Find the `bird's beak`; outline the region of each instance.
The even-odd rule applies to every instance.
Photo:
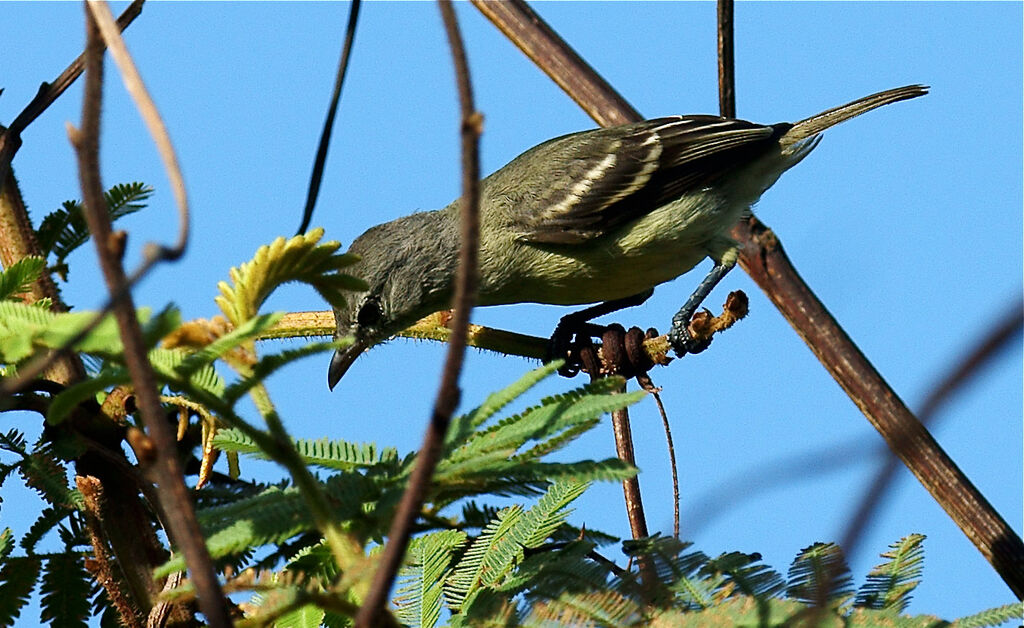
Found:
[[[349,346],[336,350],[330,365],[328,375],[328,384],[331,391],[334,388],[350,367],[357,357],[367,349],[370,344],[365,341],[356,340]]]

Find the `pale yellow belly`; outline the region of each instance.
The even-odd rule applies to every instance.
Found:
[[[546,246],[503,240],[499,243],[485,239],[481,254],[481,277],[480,305],[489,305],[520,302],[534,302],[570,305],[590,303],[628,297],[675,278],[693,268],[709,254],[709,244],[735,223],[745,207],[735,207],[703,194],[661,208],[607,236],[579,244]],[[487,281],[494,277],[508,278],[500,284]]]

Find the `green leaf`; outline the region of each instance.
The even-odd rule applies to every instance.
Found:
[[[23,549],[30,555],[34,554],[36,550],[36,546],[43,536],[54,528],[61,522],[69,516],[71,510],[63,507],[58,508],[45,508],[33,523],[26,534],[22,538],[20,544]]]
[[[304,496],[295,488],[283,490],[273,487],[255,496],[244,498],[228,505],[202,510],[198,514],[211,556],[217,558],[235,556],[267,544],[280,543],[301,533],[314,531],[315,527]],[[333,506],[336,520],[350,519],[360,513],[369,485],[365,478],[356,474],[338,474],[322,485]],[[155,570],[155,576],[160,577],[185,569],[183,556],[175,555],[172,559]]]
[[[0,362],[15,363],[29,357],[38,349],[52,349],[65,347],[96,317],[92,312],[54,313],[33,306],[11,301],[0,301]],[[118,325],[111,315],[107,315],[94,329],[70,348],[74,350],[110,358],[120,358],[123,351]],[[143,328],[144,336],[151,345],[180,323],[180,314],[175,308],[168,308],[153,318],[148,307],[137,310],[137,316]]]
[[[329,440],[324,438],[319,440],[294,439],[293,444],[306,463],[337,470],[348,471],[371,468],[380,466],[397,471],[398,456],[397,449],[391,447],[378,450],[374,443],[355,443],[339,440]],[[234,451],[262,459],[270,459],[248,436],[236,429],[225,429],[218,431],[214,439],[214,446],[223,451]]]
[[[0,299],[8,299],[22,293],[28,292],[31,288],[32,283],[39,278],[45,266],[45,259],[38,257],[29,256],[21,259],[10,265],[7,269],[0,271]]]
[[[37,581],[42,561],[36,557],[8,557],[0,561],[0,626],[12,626],[26,604]]]
[[[467,538],[466,533],[455,530],[446,530],[415,538],[411,541],[406,554],[405,564],[399,572],[394,596],[392,602],[396,607],[396,614],[399,620],[410,626],[433,627],[439,621],[443,598],[443,583],[450,571],[450,566],[455,552],[462,547]]]
[[[10,528],[5,528],[0,534],[0,561],[5,560],[14,547],[14,542],[13,533]]]
[[[1017,602],[990,609],[958,619],[953,625],[956,628],[983,628],[993,626],[1000,626],[1008,622],[1013,619],[1024,619],[1024,604]]]
[[[911,534],[890,545],[889,551],[882,553],[881,557],[888,560],[876,566],[868,575],[867,580],[858,592],[854,603],[856,607],[902,611],[910,604],[912,590],[919,584],[923,568],[924,553],[923,544],[925,536],[920,534]]]
[[[335,308],[345,305],[341,292],[347,290],[366,290],[365,282],[337,272],[357,261],[358,257],[350,254],[335,254],[341,244],[333,241],[318,244],[324,230],[318,228],[288,239],[278,238],[273,242],[258,249],[252,260],[230,270],[229,274],[232,284],[222,281],[218,285],[221,294],[214,299],[226,318],[236,327],[255,316],[266,298],[281,284],[293,281],[308,283]]]
[[[78,201],[64,201],[61,209],[55,210],[44,218],[37,232],[37,237],[42,253],[46,256],[52,253],[57,257],[54,266],[66,270],[66,258],[74,250],[86,242],[90,236],[83,212],[82,204]],[[153,193],[153,189],[145,184],[136,182],[116,185],[104,194],[110,218],[112,222],[137,211],[145,206],[142,202],[148,199]],[[67,275],[62,273],[64,280]]]
[[[489,567],[496,566],[504,573],[503,565],[509,564],[517,557],[521,558],[522,549],[507,537],[507,533],[523,514],[522,508],[516,505],[499,511],[497,518],[489,523],[472,543],[445,584],[445,596],[449,605],[457,609],[470,601],[472,596],[486,583],[493,583],[495,578],[502,574],[489,574]]]
[[[567,592],[554,599],[534,606],[523,625],[542,626],[554,625],[563,626],[598,626],[610,628],[632,628],[636,626],[647,625],[643,620],[642,610],[635,601],[612,589],[582,593],[574,592]]]
[[[90,608],[89,602],[91,577],[84,567],[82,557],[73,552],[67,551],[63,553],[50,555],[45,564],[41,589],[41,620],[50,621],[52,626],[86,626]]]
[[[324,541],[316,544],[301,548],[298,552],[288,563],[287,567],[289,571],[302,575],[308,578],[315,578],[323,582],[333,582],[339,576],[339,570],[329,546]]]
[[[786,588],[786,583],[782,576],[761,562],[760,554],[750,554],[739,552],[727,552],[709,561],[702,569],[702,573],[711,576],[713,580],[717,581],[718,595],[747,595],[762,600],[780,595]]]
[[[200,514],[207,540],[207,545],[212,557],[216,559],[237,554],[271,543],[278,543],[313,528],[312,519],[302,495],[295,489],[283,490],[272,488],[254,498],[245,499],[231,505]],[[155,577],[162,577],[185,568],[184,558],[177,553],[172,559],[155,570]]]
[[[523,547],[530,548],[538,547],[548,539],[555,529],[565,522],[571,511],[567,507],[570,503],[582,495],[589,486],[588,482],[578,482],[569,481],[555,483],[525,515],[510,532]]]
[[[449,448],[462,443],[477,428],[502,409],[517,399],[540,382],[549,377],[562,365],[563,361],[554,361],[539,368],[529,371],[512,384],[501,390],[490,394],[482,404],[468,413],[454,418],[451,423],[444,444]]]
[[[287,612],[277,619],[272,625],[276,628],[319,628],[326,612],[313,604],[306,604],[294,610]]]
[[[24,457],[19,469],[28,486],[36,490],[46,501],[55,506],[80,510],[85,506],[80,492],[68,486],[67,472],[62,462],[58,460],[49,447],[43,447]]]
[[[453,575],[446,585],[446,596],[454,607],[464,607],[473,603],[473,599],[481,590],[500,588],[511,578],[515,566],[523,561],[524,550],[538,547],[546,541],[555,529],[562,525],[570,513],[567,506],[587,489],[587,483],[565,482],[552,485],[536,504],[525,513],[518,505],[502,510],[495,519],[486,526],[479,537],[475,539],[455,568]]]
[[[835,543],[815,543],[801,551],[789,568],[787,596],[807,604],[819,606],[827,604],[833,608],[843,605],[853,594],[852,576],[841,549]]]
[[[212,365],[204,360],[193,360],[194,355],[182,349],[154,349],[149,352],[148,357],[156,375],[161,381],[166,383],[172,390],[192,394],[203,393],[214,398],[221,398],[225,389],[225,382]]]
[[[601,380],[573,391],[544,399],[539,406],[532,407],[521,414],[504,419],[485,430],[476,432],[469,436],[462,445],[450,453],[438,467],[438,473],[443,473],[446,466],[473,459],[485,453],[511,448],[520,448],[530,441],[543,441],[557,436],[564,430],[571,430],[580,424],[589,422],[606,412],[610,412],[635,403],[648,394],[644,391],[622,394],[608,394],[608,388],[621,385],[621,379],[615,377],[613,381]],[[545,454],[549,448],[543,447],[537,451]]]

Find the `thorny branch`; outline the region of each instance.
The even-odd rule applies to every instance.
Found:
[[[476,299],[479,234],[479,165],[478,144],[483,122],[481,114],[475,110],[467,60],[456,16],[450,0],[438,0],[454,63],[461,115],[462,189],[460,231],[460,252],[453,303],[454,317],[447,355],[436,401],[408,486],[399,504],[388,535],[389,540],[379,561],[370,592],[365,599],[355,622],[357,628],[377,626],[408,545],[412,527],[422,508],[433,472],[440,457],[443,441],[460,396],[458,381],[465,353],[470,314]]]

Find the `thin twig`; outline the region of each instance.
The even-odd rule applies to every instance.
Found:
[[[356,628],[377,626],[408,545],[412,528],[425,500],[431,477],[439,459],[445,435],[460,396],[458,380],[464,358],[470,314],[476,299],[479,228],[479,167],[478,144],[482,126],[482,116],[475,110],[467,60],[455,13],[450,0],[439,0],[439,6],[453,57],[461,114],[462,189],[460,231],[460,255],[453,306],[454,312],[453,330],[436,401],[408,486],[399,504],[388,535],[389,539],[380,559],[371,588],[355,620]]]
[[[632,537],[637,540],[650,536],[642,501],[642,496],[638,475],[634,476],[622,481],[626,511]],[[618,458],[635,467],[636,461],[628,412],[624,407],[611,412],[611,420]],[[641,556],[638,561],[640,576],[645,588],[653,588],[658,581],[655,565],[649,557]],[[625,386],[618,392],[625,392]]]
[[[318,196],[324,170],[334,122],[339,104],[343,84],[347,71],[351,50],[353,45],[356,27],[361,0],[352,0],[348,20],[344,42],[331,100],[320,139],[308,190],[306,202],[301,223],[297,233],[301,234],[305,232],[309,226]]]
[[[664,405],[660,397],[660,393],[655,390],[652,394],[658,407],[662,420],[666,436],[668,451],[670,459],[672,486],[673,490],[673,532],[676,539],[680,539],[680,499],[679,480],[677,463],[672,435],[671,428]]]
[[[626,509],[632,535],[634,539],[644,538],[650,535],[646,522],[639,482],[637,475],[623,481],[623,486]],[[619,459],[635,467],[636,462],[629,419],[623,408],[612,412],[611,417],[617,452]]]
[[[736,500],[727,503],[719,498],[723,495],[755,496],[750,490],[750,477],[758,477],[757,494],[762,494],[773,488],[832,473],[875,459],[887,461],[852,516],[841,545],[848,554],[853,554],[858,543],[853,532],[862,526],[857,521],[868,521],[869,517],[860,513],[868,509],[867,503],[869,499],[877,503],[881,497],[881,476],[898,470],[898,460],[887,446],[875,447],[866,443],[861,436],[831,444],[824,452],[819,448],[770,460],[756,468],[740,470],[694,498],[693,503],[710,505],[689,513],[689,528],[696,529],[705,525],[722,511],[736,504]],[[939,411],[955,393],[962,391],[970,379],[976,378],[1003,350],[1014,346],[1013,341],[1020,335],[1024,321],[1024,314],[1019,306],[1011,309],[980,343],[972,343],[973,351],[957,363],[950,373],[937,384],[921,405],[918,416],[922,423],[932,427]]]
[[[755,218],[733,227],[730,233],[742,246],[741,265],[767,294],[832,375],[920,481],[1018,595],[1024,593],[1024,543],[938,445],[840,327],[802,279],[782,252],[777,236]],[[537,26],[523,16],[529,13],[539,20],[520,0],[500,3],[476,2],[487,6],[500,5],[502,11],[480,10],[529,55],[537,49],[535,38],[551,37],[545,49],[553,49],[552,58],[535,54],[531,57],[547,74],[564,73],[586,88],[568,95],[578,102],[587,100],[587,112],[598,107],[614,107],[612,95],[620,97],[588,64],[565,65],[571,49],[546,26]],[[630,106],[601,112],[592,117],[600,121],[611,120],[634,121],[641,119]],[[600,98],[588,100],[591,93],[601,94]],[[904,441],[899,434],[914,434]]]
[[[177,242],[172,246],[147,247],[147,257],[158,257],[164,260],[176,260],[183,254],[187,246],[189,231],[189,208],[183,176],[167,129],[129,53],[109,7],[105,1],[86,3],[96,22],[109,51],[120,71],[125,87],[134,101],[153,139],[167,172],[179,211],[179,228]]]
[[[183,479],[171,429],[164,419],[158,397],[155,377],[146,357],[146,350],[130,293],[115,302],[114,313],[120,329],[125,352],[125,361],[130,373],[140,415],[156,447],[156,458],[153,465],[170,537],[185,556],[198,594],[200,607],[207,621],[214,626],[231,626],[231,621]],[[69,133],[77,153],[86,220],[96,246],[102,270],[111,294],[122,293],[126,278],[120,261],[108,245],[111,234],[99,171],[99,139],[103,73],[103,46],[98,27],[90,10],[86,9],[87,38],[86,57],[87,78],[83,100],[82,127],[78,131],[69,126]]]
[[[0,132],[0,189],[7,179],[8,169],[15,154],[21,144],[20,134],[75,82],[84,70],[84,62],[85,56],[84,51],[50,83],[42,83],[36,95],[11,123],[9,128],[4,132]],[[117,27],[122,31],[128,27],[141,12],[144,0],[133,0],[117,19]]]
[[[91,564],[87,563],[87,568],[105,592],[113,607],[117,611],[121,624],[129,628],[140,628],[144,625],[138,615],[140,610],[133,605],[131,596],[123,590],[122,582],[115,575],[118,569],[108,555],[101,521],[104,508],[102,503],[106,498],[102,483],[97,477],[80,475],[75,478],[77,488],[82,496],[85,507],[83,512],[86,531],[93,549],[93,559]]]

